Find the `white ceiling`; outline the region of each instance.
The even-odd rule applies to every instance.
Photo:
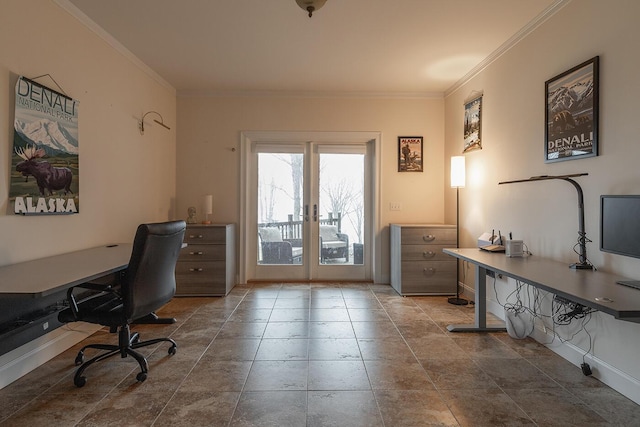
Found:
[[[461,78],[486,63],[568,0],[330,0],[310,18],[291,0],[56,0],[60,5],[73,13],[100,33],[101,29],[151,69],[180,94],[246,92],[349,93],[411,95],[440,95],[453,87]]]

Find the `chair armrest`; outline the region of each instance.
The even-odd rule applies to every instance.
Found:
[[[269,263],[292,263],[292,246],[290,242],[281,241],[283,242],[262,242],[262,248],[263,260]]]
[[[339,241],[340,240],[346,242],[348,245],[349,239],[349,238],[347,234],[341,233],[337,233],[337,237]]]
[[[288,242],[290,243],[292,247],[302,247],[302,239],[282,239],[286,242]]]
[[[99,293],[109,293],[118,294],[118,289],[114,288],[112,284],[103,284],[87,282],[72,287],[67,290],[67,301],[75,319],[79,318],[78,317],[78,303],[75,296],[73,292],[77,288],[87,289]],[[94,293],[88,298],[96,294]]]

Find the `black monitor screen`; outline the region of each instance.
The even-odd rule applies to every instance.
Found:
[[[623,196],[611,195],[601,195],[600,240],[600,249],[603,251],[633,257],[640,258],[640,195],[627,195]]]

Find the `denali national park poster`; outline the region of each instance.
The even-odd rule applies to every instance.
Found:
[[[67,214],[78,213],[79,209],[78,101],[27,78],[20,76],[16,85],[16,96],[13,146],[9,197],[15,214]]]

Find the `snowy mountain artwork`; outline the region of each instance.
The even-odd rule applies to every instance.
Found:
[[[16,98],[14,128],[14,138],[10,187],[11,208],[15,214],[65,214],[78,213],[79,208],[78,101],[24,77],[19,77],[16,86]]]
[[[597,143],[598,135],[598,63],[599,57],[595,57],[545,82],[546,103],[545,126],[545,162],[552,162],[577,158],[596,156],[598,147]]]

